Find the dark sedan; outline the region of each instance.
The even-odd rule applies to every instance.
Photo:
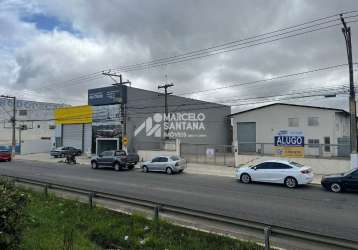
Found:
[[[68,154],[70,153],[78,156],[82,154],[82,151],[73,147],[60,147],[50,151],[50,155],[56,157],[54,158],[60,157],[64,157]]]
[[[326,189],[336,193],[341,192],[345,190],[357,190],[358,192],[358,169],[354,169],[344,173],[336,175],[329,175],[322,177],[321,184]]]

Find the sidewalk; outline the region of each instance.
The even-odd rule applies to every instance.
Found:
[[[235,178],[235,168],[226,166],[215,165],[203,164],[192,163],[188,163],[187,168],[185,172],[192,174],[209,175],[226,177],[230,177]],[[24,160],[36,161],[54,163],[63,163],[64,158],[55,158],[51,157],[46,153],[37,153],[39,154],[17,155],[15,159]],[[90,158],[86,156],[80,156],[76,158],[78,163],[84,166],[90,166]],[[312,183],[315,184],[320,184],[320,182],[322,175],[319,174],[315,174],[315,177]],[[141,164],[137,164],[137,168],[139,168]]]

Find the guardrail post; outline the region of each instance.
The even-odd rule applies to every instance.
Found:
[[[265,227],[264,229],[265,245],[264,249],[266,250],[270,250],[270,239],[271,231],[271,227]]]
[[[47,184],[45,184],[44,187],[44,194],[47,199],[48,193],[48,189],[49,185]]]
[[[160,206],[158,205],[157,204],[154,208],[154,218],[153,218],[155,221],[159,220],[159,210]]]
[[[88,197],[89,199],[89,206],[92,210],[93,206],[93,198],[95,195],[95,193],[94,192],[90,192]]]
[[[159,213],[160,205],[156,205],[154,208],[154,215],[153,219],[154,223],[155,231],[158,235],[159,231]]]

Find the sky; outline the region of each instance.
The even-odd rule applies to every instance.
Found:
[[[113,81],[108,77],[104,77],[100,72],[162,58],[170,57],[226,43],[348,11],[358,11],[358,1],[354,0],[271,0],[254,0],[250,1],[236,0],[199,0],[195,1],[185,0],[176,1],[162,0],[151,1],[125,0],[107,0],[103,1],[87,0],[0,0],[0,93],[15,95],[20,98],[28,100],[73,104],[87,104],[87,89],[111,85]],[[132,82],[132,86],[156,91],[159,84],[173,82],[175,86],[170,90],[175,94],[220,103],[232,104],[234,112],[245,106],[236,99],[250,99],[249,105],[259,105],[259,100],[254,97],[272,96],[305,91],[306,93],[331,86],[348,85],[348,70],[347,66],[294,77],[227,88],[223,87],[240,83],[250,82],[320,68],[347,63],[346,47],[340,25],[334,27],[298,36],[189,61],[132,71],[116,71]],[[321,100],[325,105],[338,106],[347,99],[346,95],[340,95],[334,100],[327,100],[322,97],[312,98],[304,102],[316,102]],[[350,23],[352,35],[353,53],[353,61],[357,62],[358,22]],[[353,12],[347,15],[354,16],[349,20],[358,20],[358,12]],[[220,90],[199,93],[199,90],[221,88]],[[357,66],[355,64],[355,79],[358,80]]]

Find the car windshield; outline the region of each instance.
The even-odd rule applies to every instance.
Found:
[[[342,174],[344,176],[346,176],[356,171],[358,169],[353,169],[347,172]]]
[[[171,156],[170,159],[174,161],[178,161],[181,159],[177,156]]]
[[[304,165],[296,162],[290,161],[292,162],[288,162],[292,165],[298,167],[304,167]]]
[[[9,147],[7,146],[0,146],[0,151],[9,151]]]

